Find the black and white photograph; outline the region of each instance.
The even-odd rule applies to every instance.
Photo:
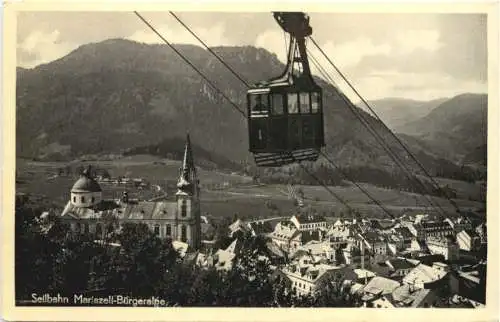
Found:
[[[483,309],[495,303],[487,302],[488,240],[493,213],[487,213],[488,110],[493,108],[488,90],[488,22],[488,12],[343,12],[306,10],[297,10],[169,10],[24,10],[16,13],[15,92],[15,134],[15,183],[13,223],[12,263],[15,307],[284,308],[412,308]]]

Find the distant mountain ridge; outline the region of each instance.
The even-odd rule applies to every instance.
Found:
[[[366,101],[370,106],[381,119],[386,123],[389,128],[394,129],[409,122],[414,121],[426,115],[431,111],[442,103],[450,98],[441,98],[428,101],[421,101],[403,98],[384,98],[382,99]],[[367,111],[369,110],[364,103],[357,103],[357,105]]]
[[[487,94],[476,94],[466,93],[454,97],[444,102],[435,108],[428,114],[421,118],[403,125],[396,128],[397,132],[414,136],[426,142],[433,151],[438,151],[441,156],[457,162],[464,162],[464,159],[480,161],[475,158],[465,157],[477,150],[486,147],[487,139],[487,108],[488,98]],[[479,155],[486,155],[480,151]]]
[[[29,157],[50,156],[51,152],[63,154],[70,158],[95,153],[148,149],[171,139],[183,138],[188,130],[194,143],[214,155],[216,160],[229,160],[236,165],[251,162],[252,157],[248,151],[247,125],[245,119],[166,45],[149,45],[121,39],[111,39],[102,42],[84,45],[58,60],[27,70],[18,69],[17,96],[17,154]],[[341,167],[370,167],[393,172],[397,166],[347,107],[341,92],[318,78],[318,83],[324,90],[326,152]],[[280,74],[284,67],[277,57],[264,49],[246,46],[242,47],[216,47],[212,49],[249,82],[253,83]],[[180,51],[242,109],[246,106],[245,98],[246,88],[206,50],[192,45],[174,45]],[[456,165],[431,151],[426,151],[425,143],[409,137],[403,139],[431,173],[443,168],[455,169]],[[379,122],[360,109],[357,109],[414,172],[418,167]]]

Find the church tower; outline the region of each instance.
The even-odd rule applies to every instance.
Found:
[[[199,181],[197,177],[192,151],[190,139],[188,133],[186,142],[182,166],[180,170],[180,175],[177,186],[178,190],[176,194],[177,206],[177,240],[188,243],[191,248],[195,250],[199,249],[201,242],[201,213],[200,215]]]

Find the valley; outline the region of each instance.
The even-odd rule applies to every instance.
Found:
[[[35,162],[18,158],[16,192],[38,196],[44,196],[50,206],[61,211],[69,198],[69,190],[77,179],[76,169],[90,165],[95,169],[104,169],[111,177],[111,182],[100,182],[104,198],[120,198],[125,190],[131,197],[146,200],[165,197],[174,198],[181,162],[148,155],[137,155],[108,160],[79,161],[67,162]],[[298,210],[294,201],[288,193],[288,186],[284,184],[262,184],[254,182],[252,178],[235,172],[214,171],[198,168],[198,175],[200,180],[202,213],[215,219],[233,218],[235,214],[240,218],[266,218],[291,215]],[[369,184],[359,184],[374,198],[380,202],[392,214],[398,216],[405,212],[424,212],[429,211],[427,198],[432,198],[433,202],[452,214],[454,210],[446,199],[424,196],[414,193],[382,188]],[[322,186],[296,185],[296,189],[301,189],[304,196],[304,204],[325,215],[332,220],[343,214],[348,217],[347,210],[344,205],[337,200]],[[364,217],[387,218],[386,214],[352,183],[344,182],[343,186],[329,186],[328,188],[347,202],[351,208],[358,210]],[[457,190],[458,198],[454,200],[461,209],[474,211],[485,206],[480,202],[472,200],[480,194],[480,186],[476,184],[446,179],[436,179],[442,184]],[[115,184],[112,180],[119,177],[140,178],[149,185],[142,187],[136,187],[130,184]],[[68,167],[72,170],[70,175],[59,175],[59,171]]]

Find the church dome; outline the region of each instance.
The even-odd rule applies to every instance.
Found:
[[[76,181],[71,190],[71,192],[101,192],[102,190],[100,186],[97,181],[92,178],[87,170],[85,170],[82,174],[80,178]]]

